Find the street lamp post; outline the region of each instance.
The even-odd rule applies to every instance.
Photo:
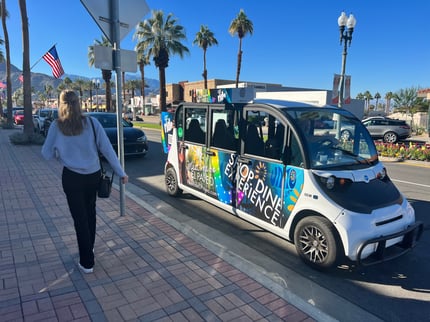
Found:
[[[356,24],[356,19],[351,13],[348,19],[345,13],[346,12],[342,12],[338,19],[338,22],[340,34],[340,44],[345,46],[343,47],[342,60],[342,66],[340,78],[340,84],[338,106],[340,108],[342,108],[344,100],[345,71],[347,51],[347,47],[351,45],[353,31]]]
[[[93,79],[92,81],[94,89],[95,89],[96,93],[96,110],[98,113],[99,109],[99,105],[98,90],[100,87],[100,80],[98,79]]]

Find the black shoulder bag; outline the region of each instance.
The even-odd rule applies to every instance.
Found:
[[[102,161],[100,155],[100,151],[99,151],[96,139],[96,134],[94,126],[91,117],[87,117],[90,121],[92,128],[94,136],[95,143],[97,148],[98,155],[101,169],[101,175],[98,188],[97,190],[97,194],[99,198],[109,198],[111,192],[114,175],[114,173],[112,173],[112,177],[109,177],[106,173],[105,169],[103,167]]]

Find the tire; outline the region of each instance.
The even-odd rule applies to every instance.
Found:
[[[396,143],[398,139],[398,137],[396,133],[392,132],[388,132],[384,134],[383,141],[386,143]]]
[[[182,190],[179,188],[178,183],[178,178],[175,170],[171,167],[166,170],[165,179],[166,190],[169,195],[174,197],[179,196],[182,194]]]
[[[313,268],[320,270],[326,270],[334,267],[339,261],[341,257],[343,248],[338,240],[337,233],[334,227],[329,220],[323,217],[315,216],[310,216],[302,219],[297,225],[294,234],[294,243],[297,251],[300,257],[305,263]]]

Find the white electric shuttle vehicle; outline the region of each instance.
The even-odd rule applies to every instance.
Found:
[[[309,265],[318,269],[325,269],[344,263],[346,258],[360,265],[369,265],[397,257],[412,248],[420,238],[424,224],[415,220],[414,209],[391,181],[383,164],[379,161],[375,145],[367,130],[358,119],[346,110],[331,106],[317,106],[303,103],[286,101],[255,101],[251,103],[181,103],[174,114],[164,114],[162,121],[168,155],[165,167],[165,183],[168,195],[177,196],[184,192],[198,197],[293,243],[300,257]]]

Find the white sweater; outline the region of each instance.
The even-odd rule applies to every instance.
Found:
[[[56,120],[50,125],[47,137],[44,143],[41,151],[44,158],[48,160],[55,158],[64,166],[70,170],[82,174],[92,174],[100,169],[98,153],[90,120],[87,117],[87,121],[83,122],[84,128],[81,134],[74,136],[66,136],[59,130]],[[100,122],[91,116],[95,128],[98,149],[104,157],[109,163],[116,175],[123,177],[126,175],[110,142]]]

